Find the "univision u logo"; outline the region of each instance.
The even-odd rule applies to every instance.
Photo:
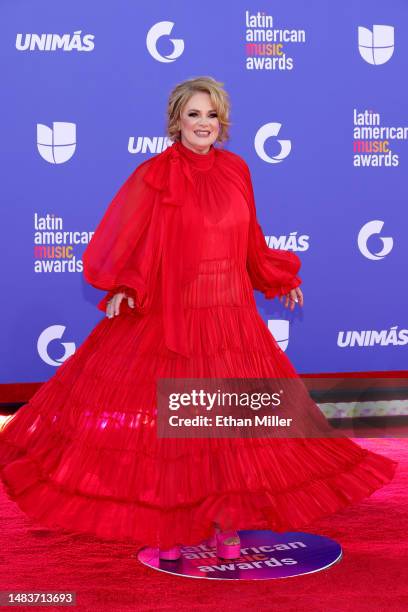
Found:
[[[392,57],[394,50],[394,27],[385,25],[374,25],[372,31],[364,27],[358,27],[358,44],[361,57],[370,64],[375,65],[380,65],[385,63]]]
[[[60,164],[69,160],[74,154],[76,146],[76,124],[63,122],[54,122],[52,128],[42,124],[37,124],[37,147],[39,152],[43,159],[52,164]]]

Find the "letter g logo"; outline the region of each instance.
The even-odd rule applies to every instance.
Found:
[[[59,366],[71,356],[75,351],[75,342],[61,342],[61,344],[65,350],[64,355],[60,358],[56,360],[51,357],[48,351],[49,345],[53,340],[60,340],[65,332],[66,327],[62,325],[51,325],[42,332],[39,337],[37,343],[37,348],[39,355],[44,362],[52,366]]]
[[[272,157],[267,154],[265,150],[265,142],[270,138],[277,136],[282,126],[280,123],[271,122],[260,127],[255,136],[254,144],[256,152],[262,160],[268,163],[280,163],[288,156],[291,150],[291,141],[286,139],[282,140],[278,139],[277,141],[280,145],[281,149],[278,154]]]
[[[393,247],[393,237],[379,237],[383,244],[382,250],[377,253],[373,253],[369,250],[367,245],[368,241],[371,236],[380,234],[384,224],[384,222],[380,220],[374,220],[365,224],[361,229],[358,235],[358,247],[363,256],[371,260],[380,260],[390,253]]]
[[[147,34],[146,41],[148,51],[154,59],[160,62],[167,63],[172,62],[182,54],[184,49],[184,41],[181,39],[169,39],[173,44],[173,52],[166,56],[160,54],[157,49],[157,41],[163,36],[169,36],[175,24],[169,21],[163,21],[157,23],[151,27]]]

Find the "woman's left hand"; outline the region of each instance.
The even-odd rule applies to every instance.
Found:
[[[297,288],[293,289],[287,294],[279,297],[279,301],[285,300],[284,306],[287,308],[290,302],[290,310],[294,311],[293,310],[295,306],[295,302],[299,304],[299,306],[303,306],[304,300],[302,291],[299,287],[295,287]]]

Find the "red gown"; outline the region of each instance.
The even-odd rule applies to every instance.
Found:
[[[24,512],[42,525],[150,546],[170,547],[177,543],[195,545],[211,535],[214,521],[226,528],[284,531],[302,528],[318,518],[340,510],[363,499],[391,480],[397,464],[393,460],[365,449],[348,438],[310,439],[227,438],[221,439],[158,439],[156,434],[155,387],[157,378],[299,377],[258,312],[253,293],[254,287],[269,298],[284,294],[302,282],[297,275],[301,260],[293,253],[268,248],[256,218],[250,174],[244,161],[234,153],[213,147],[207,155],[197,154],[178,142],[169,149],[141,164],[119,193],[121,198],[138,178],[174,154],[191,174],[200,214],[192,220],[203,243],[186,283],[173,271],[180,260],[197,257],[190,249],[171,262],[169,253],[178,252],[176,243],[170,249],[162,222],[166,213],[174,236],[180,207],[156,216],[141,204],[137,219],[143,218],[144,238],[138,260],[122,248],[106,245],[111,232],[104,234],[102,224],[95,234],[94,245],[105,245],[109,254],[103,266],[90,250],[84,260],[88,281],[110,291],[98,306],[104,310],[107,298],[122,286],[136,298],[135,310],[122,301],[120,315],[110,319],[104,316],[81,345],[5,426],[0,434],[1,476],[8,494]],[[149,181],[163,194],[164,184],[177,195],[177,177],[160,183],[160,164]],[[166,301],[178,287],[182,289],[170,308]],[[129,232],[129,245],[143,234]],[[116,214],[120,197],[105,218]],[[188,231],[180,248],[188,248]],[[107,269],[115,259],[115,274]],[[234,171],[245,187],[233,180]],[[149,272],[155,269],[155,283]]]

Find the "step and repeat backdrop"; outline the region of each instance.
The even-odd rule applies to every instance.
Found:
[[[225,148],[242,155],[251,169],[259,220],[270,247],[295,251],[301,259],[305,306],[290,313],[278,300],[269,301],[256,291],[259,312],[300,373],[407,370],[407,259],[408,91],[405,83],[408,66],[408,2],[401,0],[385,3],[379,0],[344,2],[290,0],[284,3],[248,1],[192,3],[188,0],[140,2],[136,0],[97,1],[8,0],[1,3],[2,117],[1,243],[2,247],[1,383],[45,381],[80,345],[104,315],[95,306],[105,294],[89,286],[83,278],[82,254],[113,196],[137,165],[170,145],[165,136],[167,98],[172,88],[180,81],[205,74],[223,82],[231,100],[231,137]]]

